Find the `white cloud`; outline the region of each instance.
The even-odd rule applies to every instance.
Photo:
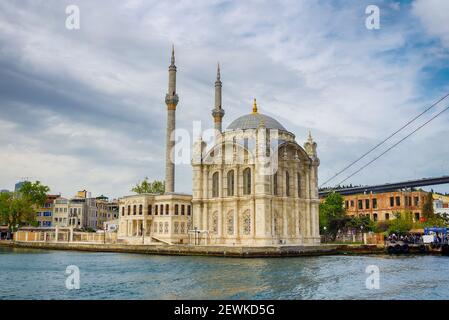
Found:
[[[447,48],[449,48],[449,26],[447,14],[449,11],[449,2],[444,0],[416,0],[413,4],[413,13],[418,17],[428,33],[432,36],[436,37],[440,39],[442,44]]]

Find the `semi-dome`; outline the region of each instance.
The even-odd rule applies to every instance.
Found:
[[[263,114],[257,112],[242,116],[234,120],[227,128],[227,130],[239,130],[252,129],[256,129],[262,126],[268,129],[276,129],[282,131],[287,131],[278,121],[273,118]]]

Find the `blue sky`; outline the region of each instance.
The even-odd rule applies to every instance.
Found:
[[[384,138],[449,90],[449,24],[445,15],[449,10],[449,1],[439,0],[392,1],[207,1],[156,1],[128,0],[106,5],[104,1],[6,1],[0,2],[0,166],[0,188],[12,189],[14,183],[24,176],[49,184],[53,192],[70,196],[80,189],[88,189],[95,195],[105,194],[111,197],[126,196],[134,183],[146,176],[161,180],[164,175],[165,97],[171,43],[175,43],[178,72],[178,91],[180,99],[177,115],[178,127],[191,131],[193,121],[201,121],[203,128],[212,127],[213,87],[216,64],[219,60],[222,66],[224,126],[237,117],[250,112],[253,97],[258,99],[260,111],[274,117],[295,134],[299,143],[304,143],[309,129],[313,132],[321,162],[319,177],[322,182]],[[449,174],[448,115],[447,113],[349,181],[354,184],[373,184]],[[176,191],[191,193],[191,176],[190,165],[177,166]],[[371,3],[380,7],[381,26],[379,30],[365,29],[365,7]],[[71,3],[80,7],[81,30],[67,30],[65,9]],[[422,119],[422,123],[449,103],[445,103]],[[436,190],[449,191],[448,187],[440,186]]]

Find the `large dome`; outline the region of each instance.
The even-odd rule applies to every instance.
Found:
[[[263,126],[268,129],[276,129],[282,131],[287,131],[278,121],[273,118],[263,114],[257,112],[253,112],[253,113],[242,116],[233,121],[227,128],[227,130],[239,130],[252,129],[256,129],[260,126]]]

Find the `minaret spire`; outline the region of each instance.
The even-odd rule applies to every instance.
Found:
[[[175,66],[175,56],[174,47],[174,43],[172,46],[171,64],[171,66]]]
[[[174,192],[175,180],[174,152],[174,146],[175,144],[174,137],[172,137],[174,131],[176,127],[176,109],[179,99],[176,93],[176,75],[177,69],[175,65],[174,45],[172,46],[171,63],[169,69],[169,73],[168,92],[166,95],[165,101],[167,108],[167,120],[166,143],[166,162],[165,185],[165,189],[166,193]]]
[[[225,113],[223,109],[222,108],[222,87],[221,76],[220,65],[218,62],[217,67],[217,72],[215,84],[215,105],[213,110],[212,111],[212,115],[214,119],[214,127],[217,132],[220,133],[222,132],[222,119]]]

